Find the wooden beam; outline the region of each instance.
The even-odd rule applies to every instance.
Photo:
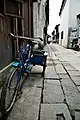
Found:
[[[1,17],[4,17],[4,15],[0,14]]]
[[[9,13],[4,13],[4,15],[13,17],[18,18],[24,19],[22,18],[24,17],[16,15]]]

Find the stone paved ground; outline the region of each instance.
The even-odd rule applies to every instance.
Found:
[[[60,68],[55,71],[58,73],[58,74],[60,78],[62,88],[65,98],[65,103],[67,104],[68,108],[69,109],[73,119],[74,119],[73,115],[74,116],[75,115],[75,120],[80,120],[80,59],[79,55],[80,57],[79,53],[75,54],[76,53],[72,50],[69,50],[59,46],[60,45],[54,44],[56,45],[52,44],[54,45],[49,45],[49,46],[56,56],[60,62],[60,65],[59,64],[57,61],[58,66],[59,66],[62,65],[64,70],[62,72],[62,67],[58,67]],[[53,48],[56,48],[57,49],[55,52]],[[65,73],[64,71],[65,69]]]
[[[47,45],[45,48],[48,53],[47,61],[47,65],[44,78],[41,77],[42,67],[37,66],[33,68],[31,76],[28,77],[25,81],[23,87],[23,93],[20,99],[18,99],[13,108],[8,118],[8,120],[80,120],[80,71],[80,66],[79,68],[80,62],[80,58],[76,58],[79,57],[79,54],[77,55],[76,56],[74,52],[61,47],[56,44],[52,44],[54,45]],[[73,61],[73,62],[70,61],[74,60]]]
[[[13,108],[8,118],[8,120],[38,120],[39,116],[39,111],[41,102],[41,98],[43,83],[43,78],[41,76],[42,69],[43,68],[39,67],[39,70],[37,66],[36,65],[36,69],[35,71],[35,67],[34,67],[30,76],[26,79],[25,80],[24,84],[22,89],[23,93],[20,99],[18,99]]]

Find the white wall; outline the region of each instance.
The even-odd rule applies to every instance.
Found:
[[[63,39],[61,41],[61,34],[60,34],[59,43],[61,45],[65,47],[67,47],[68,41],[68,31],[69,17],[69,4],[70,0],[67,0],[67,1],[63,10],[62,13],[60,21],[60,32],[61,33],[62,30],[63,32]]]
[[[61,23],[60,28],[60,32],[63,31],[64,31],[64,37],[62,41],[62,45],[66,47],[67,47],[68,39],[68,31],[70,27],[77,27],[77,20],[76,15],[80,14],[80,0],[67,0],[67,2],[61,16]],[[61,39],[59,41],[60,45],[61,43]],[[61,36],[59,37],[61,38]]]
[[[70,4],[69,17],[69,27],[76,27],[77,26],[77,22],[76,15],[80,14],[80,0],[70,0]]]
[[[70,0],[70,5],[69,18],[69,28],[72,27],[78,27],[77,23],[77,19],[76,15],[80,14],[80,0]],[[80,39],[78,39],[78,43],[80,43]]]

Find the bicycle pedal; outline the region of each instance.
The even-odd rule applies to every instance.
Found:
[[[29,73],[24,73],[22,74],[26,77],[28,74]]]

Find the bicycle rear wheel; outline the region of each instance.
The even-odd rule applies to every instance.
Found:
[[[8,114],[12,108],[14,104],[16,99],[18,89],[17,91],[17,83],[18,85],[17,81],[18,77],[18,72],[19,72],[17,68],[15,68],[11,74],[9,78],[8,77],[4,83],[2,90],[1,97],[1,111],[2,115]]]

